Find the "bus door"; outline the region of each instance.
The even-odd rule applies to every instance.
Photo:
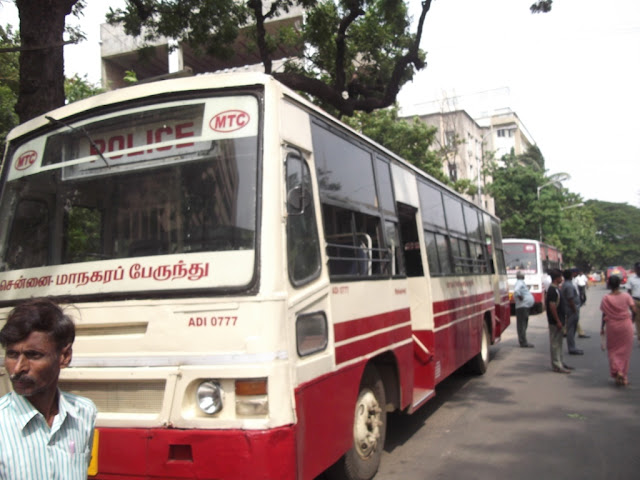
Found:
[[[426,281],[418,224],[420,220],[417,208],[399,202],[397,205],[404,256],[404,262],[406,270],[412,326],[412,331],[414,354],[414,378],[413,397],[410,408],[412,412],[434,395],[434,385],[433,350],[434,340],[431,292],[429,282]]]

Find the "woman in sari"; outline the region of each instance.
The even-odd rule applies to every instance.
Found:
[[[603,313],[602,320],[601,334],[605,334],[606,325],[606,342],[611,376],[615,379],[617,385],[628,385],[628,373],[631,353],[633,345],[633,328],[631,318],[631,309],[635,314],[635,305],[630,295],[620,290],[620,277],[613,275],[609,278],[608,285],[611,290],[602,300],[600,308]]]

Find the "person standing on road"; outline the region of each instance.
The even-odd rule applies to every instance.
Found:
[[[601,334],[605,334],[606,326],[606,344],[611,375],[615,380],[617,385],[628,385],[628,373],[631,353],[633,346],[633,328],[631,318],[631,311],[637,314],[635,304],[632,298],[620,290],[621,279],[616,274],[609,277],[608,283],[611,293],[605,295],[601,302],[602,319]]]
[[[586,303],[586,290],[588,287],[588,279],[582,270],[577,270],[576,275],[573,280],[579,291],[581,307],[583,307]],[[590,335],[586,334],[581,327],[579,318],[576,330],[579,338],[590,338]]]
[[[97,410],[92,401],[86,398],[62,392],[57,388],[60,370],[68,366],[72,357],[72,346],[75,336],[75,327],[71,319],[52,300],[42,298],[30,300],[17,306],[10,312],[5,325],[0,331],[0,343],[5,350],[4,364],[14,390],[0,398],[0,480],[86,480]]]
[[[632,297],[635,303],[636,311],[633,316],[636,328],[636,334],[639,341],[640,341],[640,262],[636,262],[634,266],[635,271],[636,275],[628,279],[627,288],[629,293]]]
[[[588,284],[588,280],[585,274],[581,270],[577,270],[576,275],[573,280],[574,284],[577,286],[579,293],[581,306],[582,305],[586,304],[586,291]]]
[[[557,373],[570,373],[571,368],[564,364],[563,355],[563,321],[564,321],[562,297],[560,287],[563,281],[563,275],[560,270],[554,269],[549,272],[551,283],[546,293],[545,302],[549,329],[551,364],[552,370]]]
[[[568,353],[572,355],[584,355],[583,350],[578,349],[575,344],[575,338],[577,326],[579,320],[580,304],[580,296],[577,288],[573,282],[573,271],[568,269],[563,272],[564,280],[561,289],[561,293],[565,307],[563,312],[565,316],[566,334]]]
[[[533,344],[528,343],[526,333],[528,326],[528,322],[530,309],[534,304],[534,298],[524,281],[524,272],[518,271],[516,275],[517,280],[514,286],[515,309],[517,322],[517,331],[520,347],[525,348],[534,348]]]

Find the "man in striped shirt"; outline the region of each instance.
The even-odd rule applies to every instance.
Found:
[[[75,338],[75,327],[72,321],[57,304],[47,298],[29,300],[10,311],[6,324],[0,331],[0,343],[5,350],[4,363],[14,390],[0,398],[0,480],[86,480],[97,409],[91,400],[58,390],[58,381],[60,370],[68,366],[72,357],[72,345]]]

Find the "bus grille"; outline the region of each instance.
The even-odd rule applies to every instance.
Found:
[[[161,411],[165,388],[165,380],[142,381],[138,380],[129,382],[123,381],[88,381],[60,380],[59,385],[60,390],[89,398],[96,404],[99,412],[106,413],[144,413],[157,414]]]

